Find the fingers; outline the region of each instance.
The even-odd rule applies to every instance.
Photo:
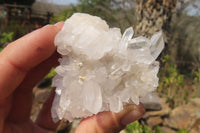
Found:
[[[7,97],[22,81],[29,70],[39,64],[43,61],[48,58],[53,54],[55,50],[54,41],[55,36],[59,30],[61,25],[62,24],[57,24],[57,26],[52,25],[48,25],[29,34],[13,42],[6,47],[0,54],[0,69],[1,73],[0,84],[0,99]]]
[[[59,123],[54,123],[51,116],[51,110],[52,104],[55,94],[55,89],[53,89],[48,99],[44,104],[42,109],[39,115],[38,116],[37,121],[36,119],[36,124],[40,127],[45,129],[55,131]]]
[[[19,122],[29,120],[30,112],[31,112],[32,102],[33,97],[32,96],[32,89],[38,82],[42,80],[45,75],[49,72],[51,68],[57,65],[58,65],[58,58],[61,56],[56,52],[55,52],[50,57],[35,67],[30,70],[26,75],[26,76],[23,81],[18,87],[15,91],[13,98],[12,110],[10,112],[8,120],[15,122]],[[63,22],[56,24],[59,29],[62,27],[63,23]]]
[[[32,102],[33,97],[32,94],[32,89],[38,82],[42,80],[44,76],[48,73],[51,68],[57,64],[58,64],[58,60],[57,62],[59,55],[56,53],[54,53],[51,57],[44,61],[36,67],[31,70],[26,76],[24,80],[15,91],[13,95],[13,98],[12,109],[10,112],[9,116],[9,120],[10,120],[14,122],[19,122],[29,120],[30,112],[31,112]]]
[[[87,118],[82,121],[81,122],[77,129],[75,133],[117,133],[123,129],[128,124],[132,122],[141,118],[145,112],[145,111],[142,105],[141,104],[139,105],[127,105],[124,109],[124,110],[118,113],[113,113],[108,111],[106,112],[102,112],[98,114],[91,117]]]

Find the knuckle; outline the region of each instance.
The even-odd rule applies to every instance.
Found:
[[[118,133],[121,129],[125,128],[124,127],[116,117],[116,115],[114,113],[110,112],[105,112],[103,113],[99,113],[96,117],[97,125],[102,131],[102,133]]]

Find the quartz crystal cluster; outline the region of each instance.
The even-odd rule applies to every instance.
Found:
[[[105,21],[98,17],[80,13],[76,13],[66,20],[62,30],[57,35],[55,39],[55,45],[57,46],[57,50],[63,57],[59,59],[60,65],[55,70],[57,74],[54,78],[52,86],[56,87],[56,93],[52,108],[52,116],[55,121],[62,119],[71,121],[75,118],[83,118],[102,111],[109,111],[118,112],[122,110],[124,105],[130,103],[139,104],[139,99],[142,97],[155,90],[158,85],[158,79],[157,75],[159,68],[159,63],[155,61],[158,56],[164,47],[164,44],[161,32],[155,33],[150,40],[142,36],[134,38],[132,38],[134,32],[132,28],[127,28],[122,36],[121,32],[119,28],[110,28]]]

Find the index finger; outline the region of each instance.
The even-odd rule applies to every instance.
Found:
[[[0,69],[1,73],[0,84],[0,99],[7,97],[23,80],[27,72],[32,68],[51,56],[54,52],[56,48],[54,44],[54,39],[60,28],[54,25],[48,25],[31,33],[13,42],[6,47],[0,54]]]

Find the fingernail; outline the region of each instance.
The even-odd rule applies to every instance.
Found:
[[[61,30],[64,23],[62,20],[61,22],[57,22],[57,23],[53,25],[55,26],[60,30]]]
[[[143,116],[143,113],[138,111],[139,110],[134,110],[128,113],[122,118],[121,123],[121,124],[126,125],[135,121],[139,119]]]
[[[46,29],[51,28],[52,30],[52,28],[57,32],[59,32],[59,28],[56,26],[50,25],[52,24],[48,24],[44,26],[40,29],[39,30],[44,29],[48,28]]]

